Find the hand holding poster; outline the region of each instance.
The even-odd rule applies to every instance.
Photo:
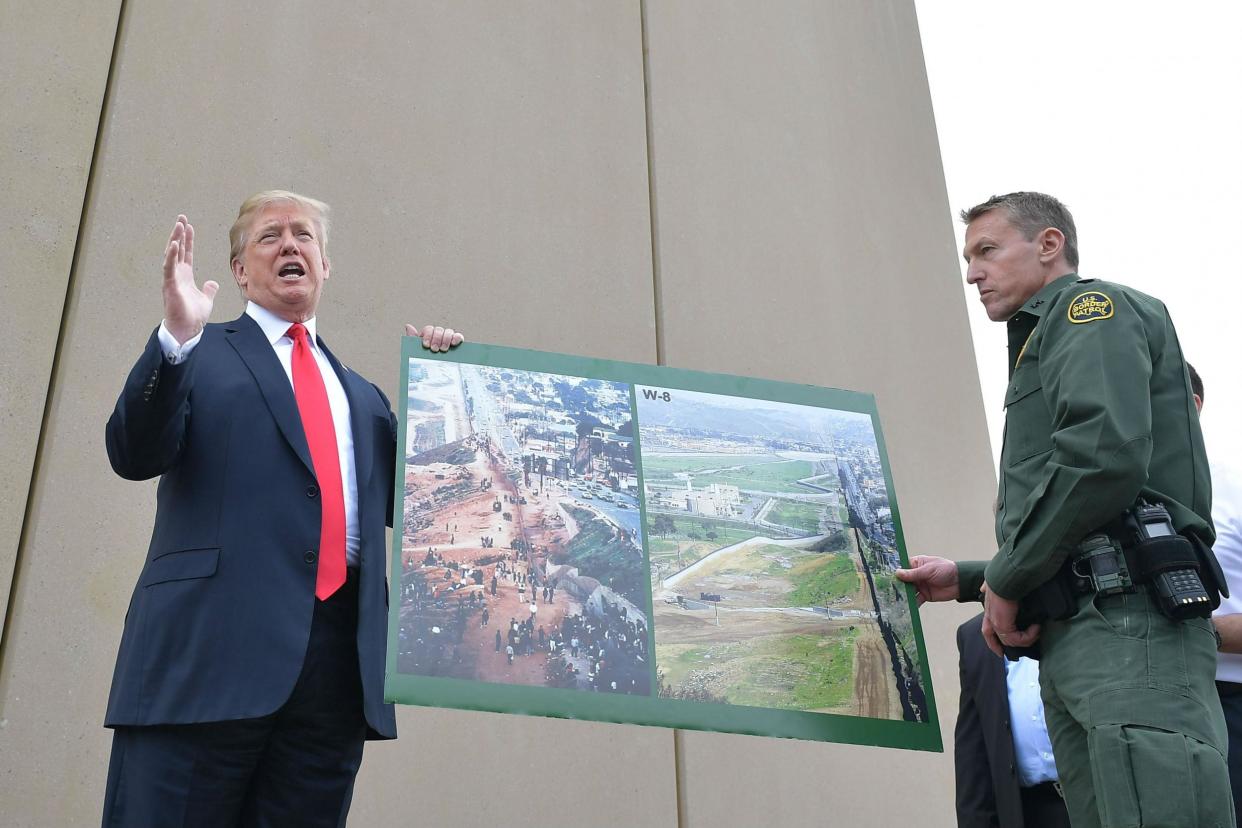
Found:
[[[906,558],[874,401],[868,394],[471,344],[444,355],[427,355],[407,340],[403,356],[401,424],[386,695],[397,702],[939,750],[940,744],[917,611],[908,589],[891,574]]]

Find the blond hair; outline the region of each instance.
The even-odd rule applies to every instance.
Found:
[[[328,238],[330,207],[324,202],[286,190],[267,190],[255,194],[245,200],[240,207],[237,217],[229,231],[230,249],[230,264],[241,256],[255,214],[274,203],[290,203],[309,212],[318,232],[318,238],[321,255],[326,259]]]

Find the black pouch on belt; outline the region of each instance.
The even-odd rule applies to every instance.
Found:
[[[1126,552],[1137,581],[1149,584],[1163,612],[1175,620],[1209,617],[1214,609],[1219,606],[1224,577],[1218,577],[1219,566],[1209,548],[1182,535],[1173,534],[1144,538]]]
[[[1212,548],[1196,535],[1191,535],[1190,540],[1194,546],[1200,562],[1200,573],[1205,586],[1214,599],[1213,610],[1219,607],[1221,599],[1230,597],[1227,580]]]

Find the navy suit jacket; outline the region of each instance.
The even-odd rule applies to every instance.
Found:
[[[960,701],[955,733],[956,808],[959,828],[987,828],[994,826],[1021,828],[1024,824],[1021,796],[1015,761],[1004,660],[987,648],[981,633],[982,613],[959,626],[957,631],[960,677]]]
[[[257,717],[273,713],[288,699],[301,670],[311,628],[321,515],[316,479],[291,384],[267,338],[254,320],[245,315],[229,323],[207,325],[198,345],[181,365],[167,364],[155,333],[129,375],[105,433],[112,468],[124,478],[139,480],[160,476],[155,523],[146,559],[131,600],[120,645],[105,721],[106,726],[203,723]],[[385,524],[392,525],[396,422],[387,399],[378,388],[341,364],[319,340],[349,399],[356,466],[360,540],[358,650],[368,738],[396,738],[393,708],[383,702],[387,609]]]

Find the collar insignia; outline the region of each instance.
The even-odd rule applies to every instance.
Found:
[[[1103,319],[1111,318],[1114,314],[1114,306],[1112,300],[1104,293],[1097,291],[1089,291],[1080,294],[1071,301],[1067,314],[1069,322],[1076,324],[1081,324]]]

